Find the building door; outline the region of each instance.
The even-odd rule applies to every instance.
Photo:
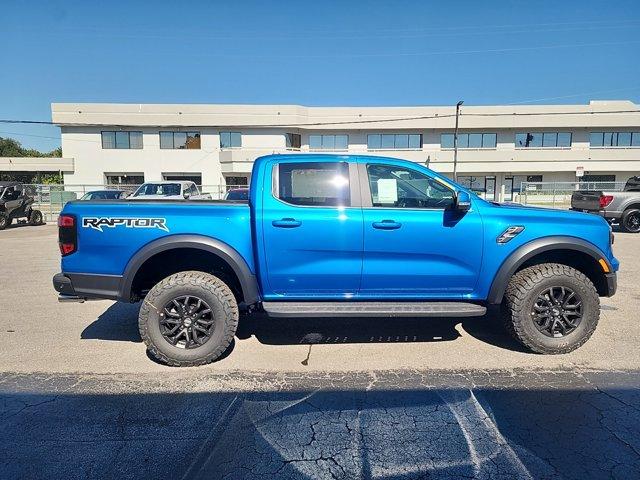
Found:
[[[485,192],[484,199],[491,201],[496,201],[496,176],[487,176],[485,179]]]
[[[503,201],[513,201],[513,188],[514,178],[512,177],[505,177],[503,182],[504,188],[504,196]]]

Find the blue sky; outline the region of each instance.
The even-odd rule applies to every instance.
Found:
[[[591,98],[628,99],[640,104],[640,1],[515,1],[279,1],[85,1],[2,1],[0,39],[3,69],[0,75],[0,119],[50,120],[50,102],[215,103],[275,103],[317,105],[445,105],[464,99],[466,104],[545,103],[585,103]],[[48,151],[59,146],[59,129],[51,126],[0,125],[0,135],[17,138],[26,146]]]

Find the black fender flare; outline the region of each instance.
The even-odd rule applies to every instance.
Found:
[[[610,272],[613,272],[613,268],[605,255],[594,245],[584,240],[575,237],[563,236],[550,236],[533,240],[519,247],[507,257],[498,270],[495,276],[490,289],[487,302],[491,304],[500,304],[510,279],[516,271],[524,262],[538,254],[548,251],[557,250],[572,250],[588,254],[597,262],[602,258],[606,263]]]
[[[159,253],[180,248],[189,248],[202,250],[215,254],[223,260],[231,267],[238,278],[240,283],[245,304],[249,305],[259,301],[260,297],[257,279],[242,256],[231,246],[219,240],[205,236],[189,234],[185,235],[174,235],[160,238],[144,246],[130,259],[126,267],[121,281],[118,295],[120,300],[131,301],[131,290],[134,278],[141,266],[149,259]]]

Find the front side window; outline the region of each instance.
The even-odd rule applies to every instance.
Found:
[[[160,133],[160,149],[201,149],[201,136],[199,132],[184,132],[162,131]]]
[[[348,135],[314,135],[309,135],[309,150],[348,150]]]
[[[143,149],[142,135],[142,131],[101,131],[102,143],[102,149]]]
[[[278,189],[276,197],[285,202],[293,205],[330,207],[349,206],[350,202],[349,171],[347,162],[314,162],[312,163],[281,163],[277,166],[278,170]]]
[[[368,150],[376,150],[409,149],[414,150],[422,148],[422,134],[367,134],[367,146]]]
[[[220,132],[220,148],[225,149],[234,148],[238,148],[242,147],[242,138],[240,132]]]
[[[451,208],[454,204],[454,191],[448,187],[429,176],[420,172],[406,168],[386,165],[371,164],[367,166],[372,205],[375,207],[429,209],[442,209]]]

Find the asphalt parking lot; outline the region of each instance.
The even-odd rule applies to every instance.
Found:
[[[614,250],[621,263],[618,295],[602,301],[602,316],[596,333],[581,349],[563,356],[542,356],[523,352],[503,331],[493,316],[469,319],[303,319],[271,320],[261,317],[243,319],[231,351],[219,362],[199,368],[177,369],[160,365],[147,357],[136,327],[138,305],[123,305],[105,301],[80,304],[58,304],[50,279],[59,269],[55,226],[22,227],[0,231],[0,264],[3,277],[0,290],[0,478],[274,478],[514,478],[640,478],[640,314],[640,236],[617,232]]]

